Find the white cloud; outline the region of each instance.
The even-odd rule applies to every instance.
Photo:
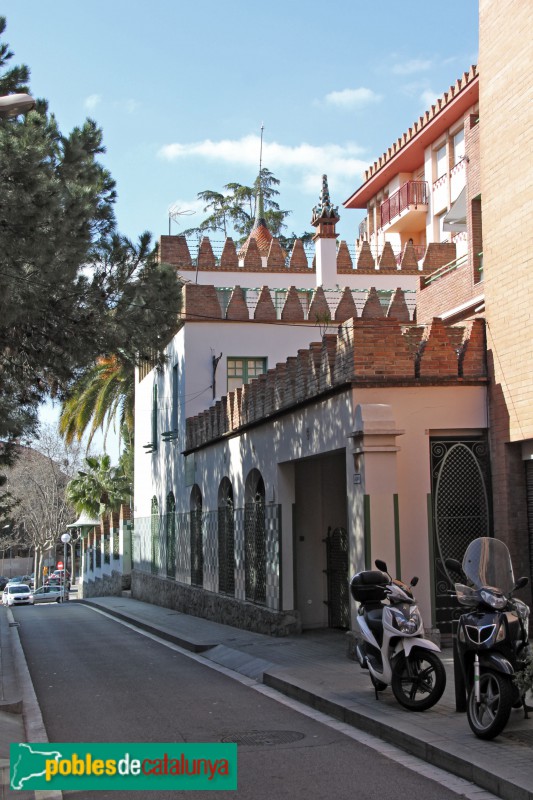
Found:
[[[342,184],[343,179],[359,178],[364,169],[368,166],[368,160],[359,158],[363,152],[361,147],[354,143],[348,143],[344,145],[328,144],[320,146],[304,143],[294,146],[283,145],[275,142],[263,142],[263,164],[278,175],[290,176],[291,182],[297,183],[306,191],[312,187],[312,191],[316,192],[316,187],[321,185],[321,175],[325,173],[333,184]],[[214,141],[209,139],[192,143],[175,143],[166,145],[160,149],[159,156],[169,162],[185,158],[196,158],[257,168],[260,143],[259,137],[251,135],[238,140],[227,140]]]
[[[432,66],[432,61],[428,59],[425,60],[421,59],[410,59],[412,60],[397,64],[392,67],[392,73],[399,75],[409,75],[429,70]]]
[[[382,96],[367,88],[361,87],[356,89],[346,89],[339,91],[333,91],[326,95],[325,102],[329,105],[335,106],[344,109],[357,109],[381,101]]]
[[[97,94],[93,94],[85,98],[84,105],[87,110],[92,111],[101,103],[102,99],[101,95]]]
[[[440,95],[435,92],[431,90],[426,90],[420,94],[420,99],[425,111],[426,110],[429,110],[433,104],[435,104],[437,99]]]
[[[129,99],[129,100],[124,101],[124,107],[127,113],[134,113],[140,106],[140,102],[133,99]]]

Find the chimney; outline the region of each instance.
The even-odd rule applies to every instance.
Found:
[[[316,285],[328,288],[334,287],[337,283],[336,246],[336,224],[339,220],[338,207],[331,205],[328,186],[327,176],[323,174],[322,183],[322,190],[318,206],[313,207],[311,223],[317,230],[314,236],[316,257]]]

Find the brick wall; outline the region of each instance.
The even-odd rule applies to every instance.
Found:
[[[412,385],[464,385],[469,382],[485,382],[487,372],[485,358],[484,335],[484,320],[478,319],[465,326],[446,326],[438,317],[427,326],[402,325],[397,319],[352,319],[340,326],[338,335],[326,334],[320,343],[316,341],[264,375],[229,394],[221,405],[232,410],[222,428],[220,422],[220,403],[186,421],[186,448],[190,450],[203,446],[227,432],[236,431],[243,426],[264,420],[281,409],[288,409],[297,404],[314,398],[336,386],[352,383],[383,386]]]
[[[531,5],[523,0],[480,0],[480,142],[483,231],[483,256],[486,305],[488,358],[491,372],[490,414],[491,454],[496,535],[508,541],[514,553],[527,553],[528,543],[526,507],[524,496],[524,465],[521,460],[519,441],[533,439],[533,336],[531,332],[531,306],[533,283],[533,227],[530,222],[533,205],[533,175],[531,167],[533,148],[533,105],[531,101],[531,74],[533,67],[533,38],[531,34]]]

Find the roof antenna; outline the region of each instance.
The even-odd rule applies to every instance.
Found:
[[[168,210],[169,228],[169,235],[171,235],[171,222],[179,223],[179,216],[185,216],[194,215],[196,212],[190,209],[181,209],[177,201],[170,206]]]
[[[262,184],[262,160],[263,138],[264,125],[262,121],[261,127],[260,146],[259,173],[257,181],[256,211],[254,224],[254,228],[258,227],[261,221],[265,224],[264,216],[264,208]]]

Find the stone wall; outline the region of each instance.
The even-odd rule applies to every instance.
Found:
[[[138,600],[173,609],[190,615],[209,619],[213,621],[239,628],[273,636],[284,636],[301,633],[301,624],[299,614],[296,610],[278,612],[230,597],[207,591],[201,588],[175,582],[159,576],[139,571],[133,569],[131,587],[132,597]]]
[[[125,588],[129,588],[125,583],[125,576],[114,570],[111,574],[107,574],[97,577],[92,580],[84,580],[78,584],[78,596],[84,598],[110,596],[121,596],[122,592]],[[127,576],[127,581],[129,584],[129,576]]]

